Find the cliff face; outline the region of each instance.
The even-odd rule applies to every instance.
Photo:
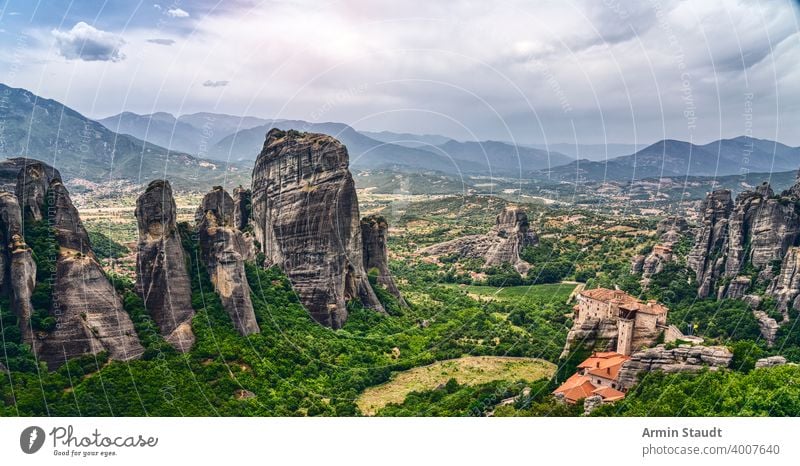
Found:
[[[40,162],[30,161],[19,171],[15,188],[15,192],[21,206],[24,219],[37,221],[42,220],[45,214],[41,211],[50,182],[55,179],[61,179],[60,175],[57,170]]]
[[[741,297],[747,290],[741,288],[742,280],[736,283],[737,289],[730,292],[724,289],[715,290],[721,277],[732,278],[737,276],[748,263],[759,271],[758,281],[773,279],[773,265],[783,261],[791,247],[795,246],[800,236],[800,217],[793,193],[797,186],[776,197],[768,183],[764,183],[752,191],[746,191],[738,194],[734,207],[730,206],[729,193],[722,191],[711,193],[705,201],[701,215],[702,225],[696,238],[695,245],[687,260],[689,267],[696,272],[699,285],[698,296],[705,297],[715,292],[718,296]]]
[[[725,269],[725,276],[732,276],[738,274],[744,262],[748,260],[758,269],[764,269],[773,261],[781,261],[788,250],[796,241],[800,232],[800,218],[794,204],[770,197],[774,195],[768,184],[763,186],[758,191],[739,194],[730,224],[728,258]],[[745,251],[745,247],[749,240],[749,251]]]
[[[129,360],[140,356],[144,350],[140,344],[129,316],[122,307],[121,302],[114,288],[105,276],[91,249],[87,232],[82,225],[77,211],[70,200],[68,192],[60,180],[52,180],[48,194],[52,215],[49,221],[54,230],[59,251],[56,263],[56,274],[53,289],[53,302],[51,314],[57,321],[55,330],[37,335],[39,357],[52,368],[62,364],[72,357],[107,351],[112,359]]]
[[[788,251],[782,263],[780,271],[770,284],[767,290],[767,294],[775,298],[778,309],[787,316],[789,309],[800,310],[800,247],[792,247]]]
[[[17,315],[23,340],[31,345],[38,358],[46,363],[52,369],[77,356],[107,351],[112,359],[125,360],[137,357],[143,352],[128,314],[124,311],[115,290],[103,273],[90,248],[88,237],[57,171],[43,163],[28,159],[18,158],[0,162],[0,189],[5,190],[0,195],[0,257],[3,292],[10,296],[12,305]],[[52,287],[52,300],[49,316],[55,319],[55,329],[48,331],[30,328],[32,310],[31,297],[36,284],[36,265],[23,237],[24,221],[47,221],[54,231],[56,242],[59,248]],[[43,210],[45,202],[50,206],[47,212]]]
[[[36,271],[36,266],[30,250],[25,243],[22,237],[22,219],[21,210],[16,196],[7,192],[0,192],[0,288],[3,294],[10,296],[12,306],[18,318],[18,322],[24,342],[33,345],[34,341],[33,334],[30,327],[30,319],[33,311],[31,303],[31,296],[35,287]]]
[[[242,231],[248,226],[251,214],[251,190],[239,186],[233,190],[234,214],[234,227]]]
[[[399,300],[402,305],[406,305],[395,283],[388,266],[388,253],[387,246],[388,224],[384,218],[375,215],[364,217],[361,221],[361,227],[363,247],[363,256],[364,266],[367,271],[376,270],[377,274],[376,280],[378,285],[382,286]]]
[[[496,218],[495,225],[487,235],[472,235],[430,246],[419,251],[420,254],[434,256],[456,254],[463,257],[484,259],[486,267],[498,266],[504,264],[510,264],[522,275],[526,274],[532,266],[520,258],[519,254],[524,247],[538,244],[538,239],[536,235],[530,228],[526,213],[520,207],[508,206]]]
[[[369,284],[363,261],[362,233],[355,185],[348,168],[349,160],[346,148],[334,138],[320,134],[272,129],[268,134],[262,151],[257,158],[253,172],[252,219],[256,238],[266,257],[266,265],[278,265],[289,277],[301,301],[315,320],[324,325],[339,329],[347,319],[346,301],[357,298],[367,307],[383,312],[383,308]]]
[[[206,264],[210,278],[221,299],[223,306],[231,318],[237,330],[242,336],[260,332],[255,316],[250,295],[250,291],[244,267],[247,246],[241,232],[234,226],[234,201],[226,191],[217,186],[203,198],[196,214],[202,256]]]
[[[693,248],[687,257],[687,266],[696,273],[696,278],[699,286],[698,291],[698,296],[707,297],[722,273],[724,262],[723,249],[728,233],[729,217],[733,209],[730,190],[718,190],[709,194],[701,206],[700,219],[700,225]]]
[[[186,352],[191,348],[195,339],[191,326],[192,319],[195,313],[192,307],[191,288],[184,252],[176,227],[176,207],[170,184],[164,180],[157,180],[150,183],[145,191],[137,200],[135,215],[137,219],[139,234],[136,289],[142,298],[145,306],[167,341],[179,351]]]

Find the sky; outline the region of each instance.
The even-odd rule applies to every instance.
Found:
[[[159,111],[182,114],[204,111],[275,118],[345,122],[361,130],[441,134],[463,140],[499,140],[526,143],[632,143],[644,145],[666,138],[702,143],[744,135],[800,145],[800,7],[789,0],[714,1],[624,0],[491,1],[371,0],[325,1],[297,0],[98,1],[0,0],[0,82],[58,100],[90,117],[100,118],[127,111],[143,114]]]

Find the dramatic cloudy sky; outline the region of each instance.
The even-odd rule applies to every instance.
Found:
[[[90,117],[103,117],[125,110],[139,113],[211,111],[267,117],[346,122],[360,129],[439,133],[463,139],[493,139],[529,142],[648,143],[664,138],[691,139],[698,143],[746,133],[800,146],[800,16],[797,4],[786,0],[716,1],[624,0],[485,1],[375,0],[179,1],[160,3],[119,0],[66,2],[54,0],[0,0],[0,81],[64,102]]]

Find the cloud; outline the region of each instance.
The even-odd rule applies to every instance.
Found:
[[[151,38],[153,39],[147,39],[147,42],[156,44],[160,45],[169,46],[174,45],[175,41],[171,39],[155,38]]]
[[[188,12],[180,8],[171,8],[165,13],[169,16],[173,18],[186,18],[190,16]]]
[[[222,80],[216,81],[207,80],[201,84],[205,87],[213,87],[211,88],[220,87],[224,87],[228,85],[230,81],[224,80]]]
[[[118,62],[124,60],[125,56],[120,49],[126,43],[121,37],[105,31],[99,30],[84,22],[79,22],[69,31],[52,30],[52,34],[56,39],[56,44],[60,55],[68,59],[78,59],[86,61],[105,61]]]

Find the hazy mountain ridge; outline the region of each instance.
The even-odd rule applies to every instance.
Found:
[[[663,140],[653,144],[633,154],[612,159],[606,162],[595,162],[582,159],[551,170],[549,174],[551,179],[571,182],[611,180],[628,180],[658,177],[683,176],[723,176],[754,172],[775,172],[795,170],[800,163],[800,148],[793,148],[777,142],[740,136],[736,138],[720,140],[702,145],[696,145],[685,141]]]
[[[8,158],[15,157],[29,157],[44,161],[59,169],[66,180],[79,178],[97,182],[124,179],[137,183],[169,174],[179,186],[204,186],[229,176],[236,177],[243,170],[235,166],[227,167],[223,164],[201,159],[182,152],[172,152],[165,148],[129,135],[117,133],[55,100],[42,98],[26,90],[13,88],[0,83],[0,88],[4,101],[0,108],[0,118],[3,122],[0,156]]]

